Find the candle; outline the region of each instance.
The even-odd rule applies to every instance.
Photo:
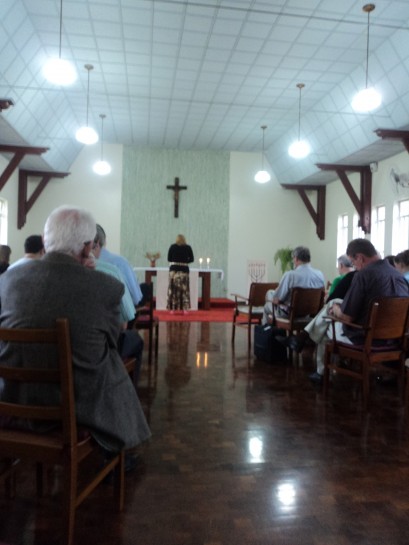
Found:
[[[201,256],[199,259],[199,264],[201,265],[203,261],[203,259]]]
[[[207,266],[209,269],[210,259],[208,256],[206,262],[207,260]]]

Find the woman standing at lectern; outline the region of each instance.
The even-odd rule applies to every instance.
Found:
[[[186,243],[186,239],[182,234],[178,234],[175,243],[171,245],[168,251],[168,261],[170,262],[169,279],[167,303],[167,309],[173,313],[178,310],[183,311],[183,313],[187,313],[190,306],[189,271],[188,264],[194,262],[194,256],[191,246]]]

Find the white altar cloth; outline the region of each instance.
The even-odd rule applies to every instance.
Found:
[[[144,277],[139,276],[139,282],[145,282],[145,273],[155,272],[154,279],[156,275],[155,287],[156,309],[165,311],[167,303],[167,296],[169,267],[134,267],[133,269],[136,274],[143,273]],[[199,279],[200,273],[209,273],[208,275],[200,275],[203,277],[208,277],[208,285],[206,299],[208,305],[207,309],[210,308],[210,274],[215,272],[222,281],[224,277],[224,273],[222,269],[212,269],[205,267],[200,268],[190,268],[190,292],[191,310],[198,310],[199,286]]]
[[[211,268],[204,267],[200,268],[190,268],[190,272],[197,271],[198,273],[203,272],[217,273],[218,277],[222,280],[224,279],[224,271],[221,269],[217,269]],[[132,268],[136,273],[140,272],[151,271],[169,271],[169,267],[136,267],[136,266]],[[139,279],[140,281],[144,281],[144,279]]]

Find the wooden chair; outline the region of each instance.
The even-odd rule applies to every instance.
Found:
[[[326,346],[324,366],[324,395],[328,394],[329,379],[330,371],[334,370],[339,374],[349,376],[362,382],[363,404],[365,411],[368,405],[370,380],[370,371],[381,368],[384,372],[397,374],[401,394],[403,389],[405,358],[407,347],[407,337],[409,322],[409,297],[380,297],[374,299],[369,312],[367,322],[364,326],[353,324],[347,324],[363,332],[364,338],[363,344],[355,345],[347,344],[335,339],[335,322],[343,320],[332,319],[333,339]],[[345,358],[351,360],[351,365],[346,366],[344,362]],[[395,365],[387,365],[388,362],[396,362]],[[354,368],[352,362],[356,363]]]
[[[159,326],[159,319],[154,313],[153,284],[149,284],[150,288],[149,298],[145,307],[138,308],[134,324],[134,328],[141,330],[148,330],[148,361],[150,365],[152,360],[153,342],[154,340],[155,358],[156,361],[158,354]]]
[[[291,335],[300,332],[321,309],[324,302],[325,293],[324,288],[301,288],[297,287],[292,289],[290,306],[286,309],[288,312],[288,316],[281,316],[276,305],[274,309],[274,318],[276,326],[285,330],[287,335]],[[293,356],[290,349],[290,357]]]
[[[232,328],[232,344],[234,344],[236,327],[242,327],[247,328],[248,340],[248,352],[251,348],[251,326],[254,324],[259,324],[263,315],[266,294],[268,290],[273,290],[277,288],[278,284],[276,281],[271,283],[251,283],[248,297],[236,294],[231,294],[235,299],[235,305]]]
[[[15,497],[16,489],[16,472],[15,470],[20,460],[18,459],[8,459],[0,459],[0,481],[4,481],[5,487],[6,497],[10,499]]]
[[[114,494],[117,509],[122,511],[124,502],[124,451],[100,466],[94,463],[100,459],[101,449],[88,432],[78,430],[76,421],[71,348],[68,319],[58,319],[54,329],[10,329],[0,328],[0,340],[6,343],[12,343],[23,353],[24,345],[30,343],[54,345],[57,350],[56,367],[52,369],[39,368],[29,361],[24,362],[24,367],[17,368],[0,365],[0,376],[7,384],[14,383],[17,388],[26,384],[57,384],[61,392],[60,404],[51,406],[35,404],[31,405],[0,401],[0,416],[33,420],[48,421],[56,426],[53,432],[39,432],[4,428],[0,429],[0,451],[3,457],[10,459],[19,459],[37,462],[37,494],[42,495],[42,472],[44,464],[62,466],[63,489],[62,494],[62,522],[63,544],[72,545],[76,510],[81,503],[114,468]],[[94,470],[80,471],[86,458],[92,460]],[[84,472],[86,477],[86,481],[79,487],[79,477]]]

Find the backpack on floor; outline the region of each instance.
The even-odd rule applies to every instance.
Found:
[[[283,329],[267,324],[268,325],[256,325],[254,329],[254,354],[257,359],[269,363],[284,362],[287,358],[287,348],[274,338],[278,335],[286,337],[286,331]]]

